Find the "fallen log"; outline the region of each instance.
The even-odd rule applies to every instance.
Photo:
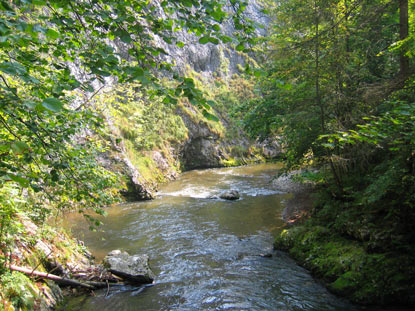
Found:
[[[121,284],[114,284],[103,282],[89,281],[85,282],[81,282],[73,279],[65,278],[52,274],[38,271],[26,268],[13,265],[9,265],[10,270],[21,272],[29,275],[33,275],[38,277],[52,280],[59,284],[69,286],[78,287],[82,287],[93,290],[95,289],[108,287],[110,286],[119,285]]]
[[[64,285],[79,287],[82,287],[90,289],[95,289],[95,287],[91,285],[87,284],[74,280],[66,278],[61,277],[56,275],[43,272],[13,265],[9,265],[10,270],[21,272],[29,275],[33,275],[38,277],[52,280],[59,284]]]

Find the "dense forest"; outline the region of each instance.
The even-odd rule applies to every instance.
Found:
[[[287,231],[275,242],[278,247],[290,250],[292,254],[329,283],[333,290],[345,294],[362,303],[391,302],[413,303],[413,265],[415,232],[413,228],[415,213],[415,160],[414,147],[415,121],[412,55],[413,50],[414,4],[407,1],[284,1],[270,6],[270,14],[273,19],[269,37],[263,47],[267,69],[259,84],[262,97],[242,108],[249,112],[243,122],[254,135],[280,135],[284,141],[288,166],[316,166],[319,170],[304,173],[302,178],[314,180],[319,186],[312,219],[304,226]]]
[[[244,14],[250,1],[213,1],[195,0],[151,1],[145,0],[95,1],[0,0],[0,298],[3,302],[0,310],[31,309],[34,305],[24,293],[29,279],[9,270],[10,264],[18,262],[16,251],[19,247],[31,245],[58,229],[45,228],[35,235],[27,235],[28,221],[41,226],[51,217],[70,211],[84,213],[93,228],[100,223],[90,212],[105,215],[105,207],[123,200],[122,194],[129,187],[121,169],[112,169],[103,156],[114,152],[122,139],[128,154],[140,149],[141,154],[132,165],[148,164],[140,173],[155,183],[168,180],[151,165],[146,152],[155,148],[168,157],[173,157],[167,152],[189,137],[180,113],[207,127],[208,136],[223,140],[230,156],[215,163],[211,166],[246,164],[249,157],[260,159],[254,147],[235,145],[235,137],[249,136],[252,141],[277,140],[283,150],[281,158],[287,170],[301,169],[297,181],[312,183],[314,207],[300,222],[277,237],[275,247],[286,251],[325,282],[332,291],[364,304],[415,304],[415,280],[415,229],[415,87],[413,60],[415,48],[415,2],[407,0],[312,0],[257,1],[268,21],[265,28]],[[223,74],[224,58],[219,61],[222,71],[206,78],[193,70],[178,70],[163,45],[173,45],[179,49],[187,49],[181,33],[191,34],[199,45],[225,46],[238,54],[242,60],[237,74]],[[199,166],[188,161],[179,171]],[[225,30],[224,25],[232,25],[232,34]],[[225,122],[232,129],[227,133],[223,126]],[[111,127],[118,127],[117,138]]]

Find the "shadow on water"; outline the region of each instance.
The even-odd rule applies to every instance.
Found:
[[[279,168],[275,163],[245,167],[186,172],[177,180],[164,186],[155,200],[121,205],[109,209],[102,228],[97,232],[91,232],[78,215],[71,215],[64,220],[77,237],[84,240],[99,261],[112,249],[122,249],[132,253],[147,253],[150,257],[153,270],[157,275],[154,286],[139,288],[118,288],[107,294],[107,290],[97,291],[94,297],[89,296],[73,297],[67,300],[64,310],[251,310],[306,310],[321,311],[330,310],[343,311],[361,310],[347,302],[332,295],[312,278],[307,271],[298,266],[282,252],[272,252],[273,237],[282,227],[281,215],[283,208],[282,202],[289,196],[272,189],[271,180]],[[229,189],[238,189],[242,198],[233,202],[209,198]],[[272,258],[263,258],[260,254],[273,253]]]

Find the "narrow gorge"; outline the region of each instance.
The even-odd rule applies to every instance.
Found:
[[[262,1],[256,0],[0,0],[0,311],[51,310],[224,310],[345,311],[412,310],[415,303],[415,135],[414,47],[415,37],[415,3],[411,0]]]

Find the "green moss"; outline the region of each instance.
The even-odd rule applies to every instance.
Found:
[[[162,173],[158,168],[155,162],[149,157],[144,155],[140,155],[140,156],[134,158],[133,164],[138,168],[140,173],[144,178],[145,180],[150,181],[159,182],[164,182],[165,178]]]
[[[413,266],[414,258],[408,254],[397,251],[376,253],[368,252],[364,243],[341,235],[318,224],[314,220],[310,220],[304,224],[282,231],[276,239],[274,244],[275,248],[288,251],[291,256],[315,275],[325,281],[329,289],[338,294],[346,297],[355,302],[364,304],[393,303],[413,304],[415,300],[415,270]]]
[[[353,292],[354,288],[358,287],[358,282],[360,278],[359,274],[355,272],[351,271],[348,271],[336,279],[336,281],[331,284],[331,289],[335,292],[341,293],[346,293]]]
[[[20,310],[34,310],[35,301],[38,299],[39,291],[33,283],[32,280],[22,273],[18,272],[12,272],[10,273],[6,273],[2,275],[1,279],[2,287],[1,285],[2,292],[2,296],[7,300],[11,302],[15,309]]]
[[[133,144],[129,141],[125,141],[125,145],[127,150],[127,155],[131,162],[138,170],[142,178],[141,182],[145,184],[151,183],[164,182],[165,180],[163,173],[159,169],[156,164],[145,152],[141,152],[135,149]]]
[[[231,167],[238,166],[246,164],[246,162],[242,160],[244,159],[232,158],[228,158],[230,159],[225,159],[221,161],[221,164],[225,167]]]

